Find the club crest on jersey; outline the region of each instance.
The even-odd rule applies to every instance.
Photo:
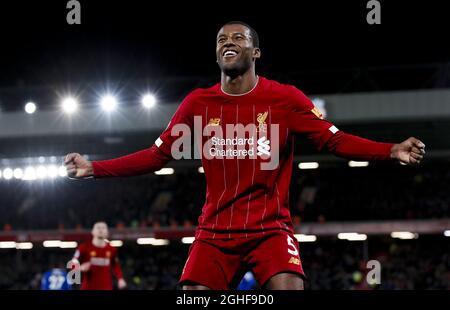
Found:
[[[210,118],[209,123],[208,121],[208,126],[219,126],[220,124],[221,119],[219,118]]]
[[[316,107],[315,107],[310,111],[313,113],[320,119],[323,119],[324,118],[322,112]]]
[[[267,111],[263,113],[259,113],[257,114],[258,130],[260,132],[267,132],[267,128],[266,119],[268,115],[268,113]]]
[[[90,254],[90,256],[95,257],[96,256],[96,252],[95,251],[91,251]]]

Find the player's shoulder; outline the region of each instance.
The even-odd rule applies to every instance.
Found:
[[[84,242],[80,244],[79,243],[78,250],[81,252],[88,250],[90,247],[91,249],[92,243],[90,242]]]
[[[221,94],[220,89],[220,83],[215,83],[214,85],[207,87],[201,88],[197,88],[191,91],[188,95],[188,97],[195,98],[205,97],[213,96]]]
[[[261,80],[263,84],[265,89],[272,91],[272,92],[281,93],[285,95],[295,95],[300,93],[303,94],[303,92],[295,86],[291,84],[288,84],[273,80],[262,77],[261,76]]]

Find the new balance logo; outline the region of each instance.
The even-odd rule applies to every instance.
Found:
[[[265,155],[270,156],[270,140],[269,140],[264,136],[257,140],[257,155],[260,156]]]
[[[291,257],[288,263],[291,264],[300,265],[300,261],[299,259],[295,257]]]

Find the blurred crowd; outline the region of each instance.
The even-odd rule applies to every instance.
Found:
[[[77,180],[62,179],[38,181],[0,180],[0,224],[3,230],[34,229],[58,229],[83,227],[88,229],[97,219],[105,220],[112,227],[190,226],[196,225],[205,197],[205,177],[193,167],[177,169],[174,175],[161,176],[150,174],[145,176],[124,178]],[[294,167],[290,195],[290,206],[294,223],[359,220],[416,219],[443,218],[449,215],[450,195],[448,188],[450,181],[450,169],[437,165],[429,165],[419,168],[414,168],[397,165],[377,165],[364,168],[322,168],[315,170],[300,170]]]
[[[354,242],[331,239],[321,239],[317,242],[300,244],[302,262],[308,278],[305,283],[305,288],[309,290],[328,290],[332,289],[361,290],[381,289],[386,290],[413,289],[450,289],[450,244],[448,239],[443,236],[422,236],[414,240],[396,240],[386,237],[373,237],[363,242]],[[179,288],[177,283],[186,259],[189,246],[173,240],[168,246],[141,246],[128,241],[118,251],[125,278],[128,283],[128,289],[139,290],[146,289],[175,289]],[[64,268],[65,263],[72,257],[74,249],[50,249],[37,246],[31,250],[0,250],[0,289],[40,289],[41,279],[44,272],[56,267]],[[366,266],[369,260],[379,260],[381,269],[380,284],[369,285],[366,279],[366,273],[374,267]],[[72,289],[79,289],[76,285]]]

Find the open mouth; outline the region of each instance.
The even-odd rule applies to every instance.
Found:
[[[226,58],[230,58],[234,57],[238,55],[238,52],[234,50],[228,49],[223,52],[223,57]]]

